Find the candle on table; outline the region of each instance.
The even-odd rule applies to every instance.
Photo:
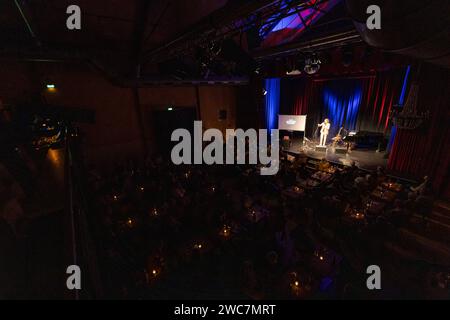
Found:
[[[222,235],[226,238],[230,236],[231,234],[230,232],[231,228],[229,226],[225,225],[224,224],[223,230],[222,228],[221,235]]]
[[[128,226],[131,227],[133,226],[133,220],[130,218],[128,218],[127,223]]]
[[[300,284],[298,280],[296,280],[292,283],[291,284],[291,288],[293,295],[298,296],[300,293]]]

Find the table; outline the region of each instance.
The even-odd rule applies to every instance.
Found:
[[[311,177],[313,179],[317,180],[321,182],[324,182],[328,180],[332,177],[332,174],[330,173],[320,171],[316,171]]]
[[[304,180],[302,179],[298,179],[297,181],[299,185],[303,187],[303,188],[307,188],[316,187],[320,185],[322,183],[318,181],[313,179],[308,179]]]
[[[313,268],[321,277],[326,276],[334,275],[336,272],[338,267],[342,260],[342,258],[333,251],[325,248],[320,248],[315,251],[311,265]]]
[[[394,201],[395,200],[397,195],[395,192],[383,189],[382,187],[378,187],[377,189],[372,192],[371,196],[382,201],[389,202],[389,203]]]
[[[250,208],[248,215],[247,213],[247,217],[250,222],[257,223],[259,222],[268,215],[268,210],[267,210],[264,208],[257,206]]]
[[[398,183],[388,182],[384,182],[380,185],[384,188],[391,191],[396,192],[401,192],[403,189],[403,185],[402,185]]]
[[[366,205],[366,212],[369,214],[377,215],[381,214],[384,210],[386,206],[386,203],[382,203],[384,202],[370,200]]]
[[[283,190],[283,192],[282,193],[288,197],[292,198],[297,199],[303,196],[304,194],[304,189],[296,186],[294,186]]]

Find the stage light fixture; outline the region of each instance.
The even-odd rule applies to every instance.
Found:
[[[173,111],[173,108],[172,107],[168,107],[167,110],[169,111]]]
[[[263,89],[263,95],[266,96],[268,92],[267,91],[266,89]]]
[[[314,54],[309,57],[305,59],[305,65],[304,70],[307,74],[311,75],[316,73],[319,71],[321,64],[321,60]]]
[[[301,75],[303,73],[300,70],[296,69],[295,69],[291,71],[286,71],[286,75],[291,76]]]

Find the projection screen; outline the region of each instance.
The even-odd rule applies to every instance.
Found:
[[[279,130],[300,131],[305,131],[306,123],[306,115],[279,115],[279,119],[278,126]]]

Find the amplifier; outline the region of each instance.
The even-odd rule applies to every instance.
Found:
[[[347,154],[347,148],[345,147],[336,147],[335,150],[335,154]]]
[[[315,149],[316,152],[326,152],[327,148],[328,147],[320,146],[316,146]]]

